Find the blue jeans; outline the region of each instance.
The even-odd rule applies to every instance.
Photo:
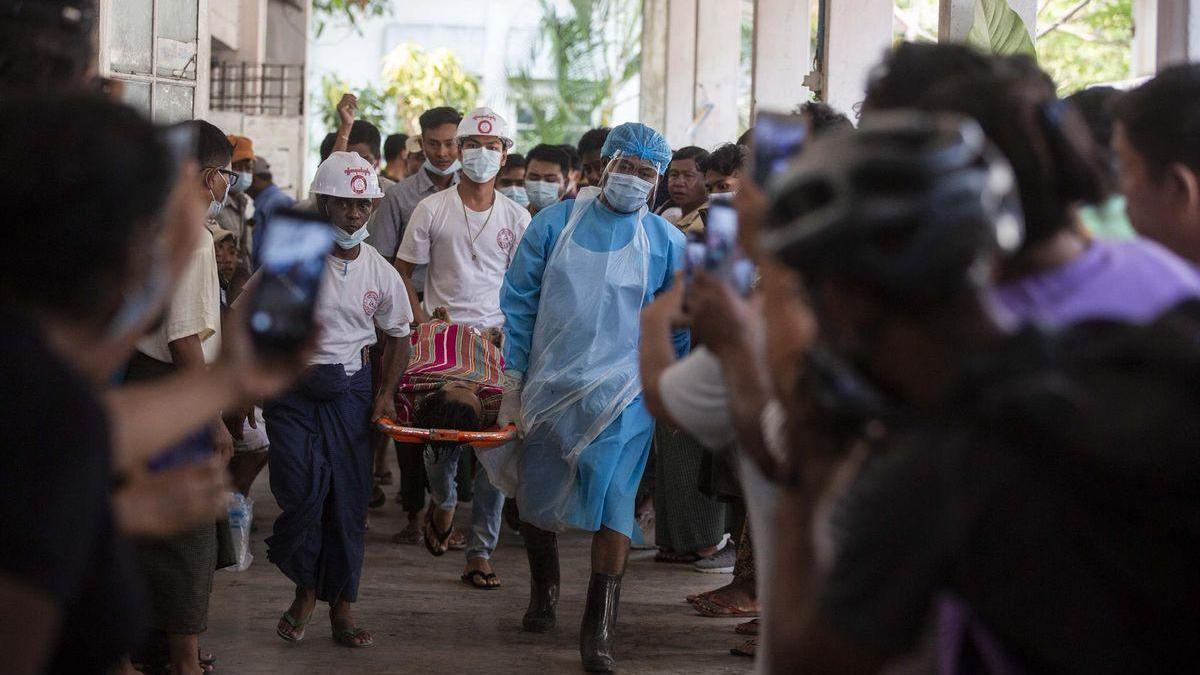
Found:
[[[476,558],[489,559],[498,542],[502,513],[505,497],[490,481],[484,467],[477,467],[473,482],[473,491],[471,524],[465,553],[468,560]],[[424,458],[429,487],[434,503],[440,508],[447,511],[454,509],[457,503],[457,493],[455,481],[460,455],[466,446],[450,449],[440,449],[437,453],[426,447]]]

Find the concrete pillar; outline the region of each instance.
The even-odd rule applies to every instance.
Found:
[[[1157,49],[1156,47],[1158,69],[1177,63],[1200,60],[1200,0],[1157,0]]]
[[[687,144],[687,133],[695,114],[697,0],[669,0],[667,12],[666,59],[664,90],[664,122],[662,130],[671,144],[676,147]]]
[[[823,58],[822,99],[854,119],[857,115],[857,106],[863,100],[867,74],[883,57],[891,45],[893,0],[838,0],[827,4],[826,33]]]
[[[696,31],[694,115],[689,127],[691,132],[688,142],[709,150],[721,143],[734,141],[739,134],[738,91],[740,49],[735,48],[741,42],[741,3],[727,0],[697,0]]]
[[[661,130],[665,128],[665,90],[667,74],[667,16],[669,0],[643,0],[643,24],[640,77],[639,118],[641,122],[653,128]]]
[[[1134,0],[1132,7],[1134,35],[1131,47],[1132,51],[1130,74],[1134,77],[1150,76],[1155,73],[1157,66],[1157,55],[1156,51],[1157,43],[1157,10],[1158,0]]]
[[[790,111],[798,104],[809,99],[812,93],[804,86],[804,77],[810,71],[812,60],[810,52],[810,0],[755,0],[752,78],[752,119],[759,109],[773,111]]]
[[[961,42],[965,41],[974,21],[974,14],[977,0],[940,0],[939,9],[939,41],[952,41]],[[1031,37],[1036,37],[1037,0],[1008,0],[1010,6],[1022,19]]]
[[[238,33],[237,56],[238,60],[253,64],[260,64],[264,62],[266,54],[267,16],[267,0],[240,0],[238,15]]]

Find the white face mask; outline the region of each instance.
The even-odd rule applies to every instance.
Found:
[[[369,233],[365,224],[353,233],[348,233],[341,228],[334,228],[334,239],[337,245],[344,250],[350,250],[358,246],[367,238]]]
[[[502,152],[485,148],[469,148],[462,151],[462,160],[463,172],[470,181],[477,183],[486,183],[495,178],[501,167]]]
[[[521,206],[528,206],[530,201],[525,188],[518,186],[510,186],[497,189],[497,191],[509,198]]]
[[[456,159],[454,162],[445,169],[440,169],[435,166],[427,159],[426,159],[423,166],[427,171],[440,176],[449,176],[459,171],[462,167],[460,161]]]
[[[561,184],[552,182],[542,181],[526,181],[525,186],[526,192],[528,193],[530,205],[539,210],[547,207],[559,201]]]
[[[217,173],[226,184],[225,190],[222,198],[218,200],[212,190],[209,190],[211,199],[207,214],[208,220],[215,220],[221,211],[233,186],[223,174]]]

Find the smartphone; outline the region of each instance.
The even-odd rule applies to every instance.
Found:
[[[738,219],[737,212],[729,201],[723,198],[710,201],[705,227],[705,253],[704,266],[707,271],[723,276],[728,272],[737,253]]]
[[[696,270],[703,269],[705,264],[706,252],[706,245],[698,236],[690,235],[684,250],[684,266],[685,280],[690,280],[693,276]]]
[[[754,128],[752,154],[753,177],[758,185],[765,188],[769,185],[773,177],[785,171],[790,161],[803,147],[808,135],[808,128],[802,117],[798,115],[764,112],[760,112],[757,116]]]
[[[257,349],[265,353],[290,354],[310,338],[314,328],[314,314],[323,275],[326,267],[325,260],[333,245],[332,225],[316,213],[293,210],[283,210],[273,215],[260,248],[260,278],[252,293],[249,321],[252,340]]]
[[[215,450],[212,434],[212,429],[208,426],[203,426],[184,439],[155,455],[148,463],[149,471],[159,472],[203,461],[212,455]]]

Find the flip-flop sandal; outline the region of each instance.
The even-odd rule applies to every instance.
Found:
[[[473,570],[462,575],[460,578],[465,584],[479,590],[495,590],[501,587],[498,583],[494,585],[488,583],[498,578],[495,573],[486,573],[480,570]]]
[[[755,658],[758,645],[757,637],[746,642],[741,645],[730,649],[730,655]]]
[[[699,598],[691,604],[697,613],[703,616],[711,618],[736,618],[740,617],[751,618],[758,617],[759,613],[757,610],[745,610],[731,606],[715,599],[709,597],[707,598]]]
[[[447,541],[447,549],[450,551],[461,551],[467,549],[467,537],[465,533],[458,528],[452,528],[450,537]]]
[[[215,654],[210,654],[206,656],[198,649],[198,660],[202,670],[205,672],[213,672],[215,669],[215,665],[217,661]]]
[[[359,642],[358,638],[369,631],[365,629],[355,627],[339,630],[333,629],[333,639],[340,645],[351,648],[368,648],[374,646],[374,639],[372,635],[366,642]]]
[[[449,548],[449,540],[454,528],[452,526],[449,531],[443,531],[438,528],[434,520],[434,507],[431,505],[426,514],[425,532],[422,538],[426,548],[434,557],[440,557],[446,553]],[[430,535],[436,539],[431,540]]]
[[[735,628],[735,633],[742,635],[753,636],[757,636],[759,633],[759,619],[756,618],[746,622],[738,624]]]
[[[393,544],[400,544],[413,545],[422,543],[424,536],[423,527],[417,526],[412,528],[408,527],[394,535],[391,540]]]
[[[654,562],[673,564],[688,564],[693,563],[701,559],[699,555],[693,552],[687,552],[683,553],[665,550],[660,550],[654,557]]]
[[[313,611],[303,620],[298,620],[288,611],[282,615],[281,619],[289,624],[293,628],[293,633],[287,633],[277,626],[277,635],[286,642],[294,643],[298,643],[303,640],[305,632],[305,628],[311,621],[316,610]]]

